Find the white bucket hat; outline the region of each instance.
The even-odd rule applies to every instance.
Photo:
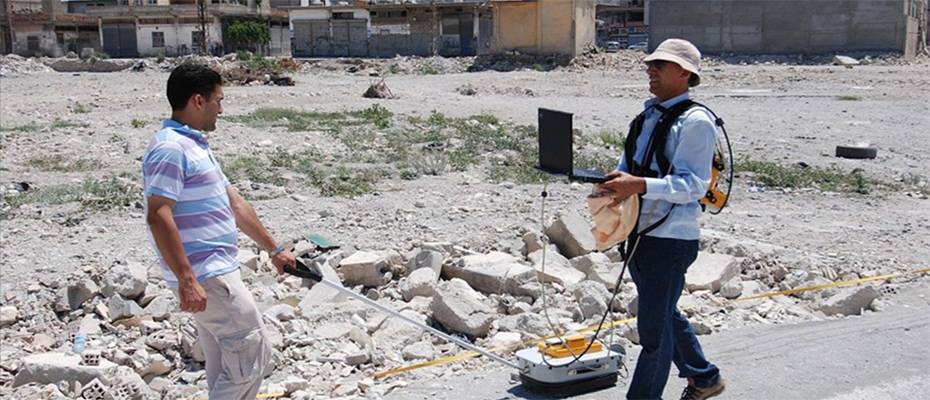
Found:
[[[658,60],[673,62],[693,74],[689,81],[689,86],[693,87],[700,85],[700,80],[699,71],[701,55],[700,51],[691,42],[681,39],[667,39],[658,46],[653,53],[647,56],[643,61],[648,62]]]

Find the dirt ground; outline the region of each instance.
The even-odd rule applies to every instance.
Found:
[[[244,172],[235,184],[249,196],[266,225],[281,240],[316,232],[356,249],[408,251],[422,242],[446,241],[477,251],[512,248],[528,227],[539,229],[539,194],[544,185],[495,176],[497,170],[485,168],[487,160],[504,163],[521,150],[482,148],[481,160],[461,167],[404,176],[410,158],[393,164],[379,146],[350,146],[347,138],[330,134],[336,124],[363,138],[386,142],[438,114],[465,125],[489,124],[493,131],[535,127],[538,107],[574,112],[574,124],[588,154],[601,166],[613,163],[620,151],[598,137],[621,137],[648,97],[644,67],[634,64],[619,70],[569,69],[433,74],[390,74],[378,77],[317,69],[293,74],[296,86],[225,86],[224,113],[209,141],[221,163],[238,163]],[[759,181],[760,171],[738,171],[729,207],[720,215],[701,218],[706,235],[731,237],[771,249],[790,270],[831,270],[827,275],[858,277],[930,267],[930,189],[927,168],[930,163],[930,62],[923,58],[917,62],[858,66],[711,63],[692,95],[724,118],[737,162],[755,161],[812,174],[825,171],[869,182],[857,190],[811,185],[778,187]],[[103,269],[115,262],[155,263],[139,202],[142,155],[151,136],[171,112],[164,94],[168,73],[153,68],[142,72],[88,73],[31,72],[0,78],[0,180],[4,194],[0,216],[1,304],[38,281],[43,283],[90,266]],[[250,156],[270,165],[288,158],[307,160],[319,170],[360,167],[383,172],[379,179],[354,184],[355,175],[343,178],[335,196],[321,189],[334,178],[304,179],[294,163],[270,171],[248,170]],[[584,200],[591,187],[551,180],[549,215],[567,211],[587,212]],[[291,120],[255,122],[255,111],[270,107],[330,115],[328,125],[288,129]],[[863,142],[878,147],[878,157],[870,161],[835,158],[834,147]],[[360,110],[390,111],[391,128],[369,124],[353,125],[344,116]],[[367,99],[361,93],[383,78],[394,99]],[[123,204],[108,203],[116,195],[127,197]],[[96,192],[88,183],[112,185]],[[240,235],[241,246],[254,246],[248,238]],[[474,95],[461,94],[465,85],[475,91]]]

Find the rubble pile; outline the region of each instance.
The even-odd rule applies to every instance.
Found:
[[[322,272],[324,276],[414,318],[488,348],[509,352],[553,331],[543,314],[543,290],[553,325],[568,332],[595,323],[609,310],[615,320],[637,315],[636,289],[627,275],[615,300],[609,303],[621,265],[618,251],[596,252],[590,224],[583,216],[569,212],[557,217],[542,232],[526,227],[515,233],[516,244],[505,250],[482,253],[447,242],[419,242],[409,249],[377,250],[344,248],[323,252],[308,240],[293,240],[292,248],[296,255]],[[86,265],[82,270],[31,282],[20,282],[4,290],[0,312],[3,348],[0,352],[0,393],[19,398],[176,398],[205,395],[204,359],[191,316],[178,310],[177,299],[161,278],[160,266],[128,262],[101,268]],[[374,372],[457,353],[462,350],[340,293],[333,288],[291,276],[275,277],[268,254],[244,248],[238,253],[242,276],[261,309],[276,354],[276,371],[267,379],[262,392],[284,392],[292,399],[356,396],[380,396],[404,384],[402,380],[373,381]],[[869,286],[806,292],[794,296],[729,303],[728,299],[858,277],[856,273],[838,271],[795,260],[785,264],[779,259],[783,249],[762,243],[738,241],[720,232],[708,231],[697,260],[686,273],[686,290],[678,305],[701,335],[742,324],[785,322],[855,314],[879,307],[881,292]],[[626,347],[639,342],[634,326],[621,326],[612,331]],[[480,361],[421,371],[427,374],[480,366]],[[72,352],[76,334],[87,335],[86,349],[78,355]],[[540,262],[546,251],[546,266]]]
[[[0,55],[0,76],[4,77],[13,76],[21,74],[30,74],[40,72],[50,72],[53,70],[35,58],[28,58],[13,54],[8,54],[6,55]]]

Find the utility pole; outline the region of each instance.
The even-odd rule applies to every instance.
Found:
[[[207,47],[206,19],[206,0],[198,0],[198,9],[200,21],[201,29],[201,54],[205,56],[208,52]]]

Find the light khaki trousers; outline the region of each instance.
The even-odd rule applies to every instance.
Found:
[[[210,400],[251,400],[255,399],[264,378],[273,371],[273,350],[267,338],[261,316],[250,292],[241,280],[240,270],[236,271],[208,279],[201,284],[206,293],[207,305],[204,311],[193,314],[198,330],[199,337],[206,363],[206,375]]]

